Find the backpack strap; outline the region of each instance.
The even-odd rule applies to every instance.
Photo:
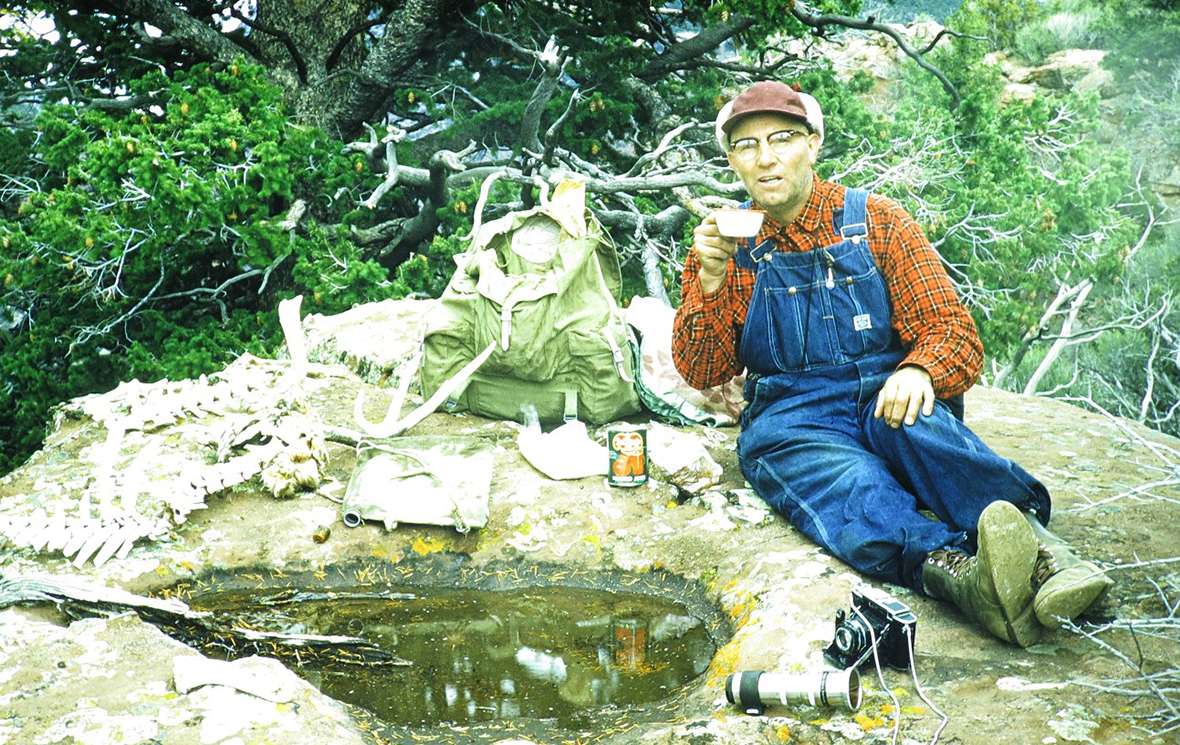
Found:
[[[469,362],[453,376],[442,384],[428,400],[404,417],[399,417],[404,398],[405,390],[399,387],[399,391],[394,397],[384,419],[378,423],[370,422],[364,415],[364,394],[363,387],[358,393],[354,402],[354,420],[369,437],[380,438],[393,437],[414,426],[436,410],[443,402],[460,394],[476,371],[486,362],[496,347],[494,340],[478,355]],[[415,366],[419,365],[423,354],[419,353],[411,362]],[[408,381],[411,371],[404,380]]]
[[[602,334],[611,350],[613,363],[620,378],[627,383],[635,383],[635,377],[627,373],[624,350],[619,346],[608,327],[603,329]],[[619,315],[615,317],[623,337],[632,349],[638,345],[629,326],[623,316]]]

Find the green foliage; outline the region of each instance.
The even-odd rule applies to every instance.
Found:
[[[1175,60],[1180,54],[1180,4],[1165,9],[1154,3],[1145,3],[1140,0],[1095,0],[1091,7],[1099,10],[1103,16],[1096,26],[1096,44],[1110,52],[1104,64],[1119,76],[1143,75],[1152,76],[1169,60]]]
[[[986,36],[990,41],[993,49],[1011,48],[1015,45],[1017,32],[1035,20],[1040,14],[1036,0],[966,0],[959,11],[948,21],[948,25],[965,34]]]
[[[1037,390],[1089,399],[1113,413],[1134,418],[1171,433],[1180,433],[1180,418],[1174,405],[1180,394],[1180,370],[1168,345],[1173,344],[1180,317],[1175,310],[1166,310],[1166,300],[1180,292],[1179,233],[1157,226],[1142,246],[1138,238],[1147,220],[1144,210],[1149,204],[1158,218],[1163,209],[1148,190],[1132,190],[1131,173],[1143,183],[1167,181],[1180,153],[1180,137],[1174,123],[1180,115],[1180,8],[1133,0],[1071,0],[1048,9],[1089,20],[1084,34],[1060,40],[1063,46],[1079,43],[1108,50],[1103,65],[1116,79],[1119,96],[1101,102],[1092,98],[1076,100],[1065,113],[1102,112],[1102,116],[1081,116],[1070,134],[1085,136],[1076,157],[1048,165],[1063,184],[1046,184],[1046,201],[1058,225],[1069,225],[1079,236],[1107,225],[1091,239],[1068,244],[1083,257],[1075,263],[1073,281],[1088,275],[1098,280],[1075,329],[1108,328],[1086,344],[1071,345],[1040,382]],[[1016,298],[1029,305],[1019,319],[1029,325],[1043,312],[1047,292],[1042,275],[1029,273],[1040,291],[1023,290]],[[1010,379],[1017,390],[1023,387],[1043,358],[1048,343],[1035,344]],[[1018,37],[1018,44],[1037,40],[1052,16]],[[1040,265],[1056,273],[1070,266],[1045,260]],[[1120,226],[1113,205],[1121,192],[1125,206],[1116,212],[1125,220]],[[1132,259],[1128,252],[1132,243],[1139,249]]]
[[[796,20],[792,15],[793,0],[695,0],[683,4],[690,11],[703,11],[703,18],[727,22],[736,15],[756,19],[760,22],[739,37],[742,42],[752,48],[756,48],[771,35],[784,34],[798,36],[810,33],[810,28]],[[862,0],[820,0],[810,4],[809,12],[827,15],[857,16],[863,5]]]
[[[1098,32],[1095,44],[1109,51],[1103,63],[1119,82],[1121,96],[1119,110],[1122,117],[1119,126],[1120,140],[1131,150],[1135,162],[1157,167],[1180,158],[1180,129],[1174,125],[1180,115],[1180,6],[1165,11],[1131,0],[1107,0],[1099,4],[1103,15],[1096,27]],[[1161,178],[1170,178],[1166,168]]]
[[[245,65],[196,66],[186,52],[162,66],[118,15],[68,13],[69,4],[32,0],[17,7],[50,14],[72,43],[48,44],[12,27],[0,32],[0,43],[18,53],[0,58],[0,113],[29,110],[23,80],[50,86],[78,56],[102,60],[72,82],[79,100],[125,89],[156,102],[130,113],[47,106],[33,128],[0,128],[0,172],[12,177],[0,195],[0,405],[1,471],[35,446],[49,406],[63,398],[108,387],[119,379],[187,376],[217,368],[242,351],[269,352],[280,340],[272,310],[279,299],[303,292],[310,312],[334,312],[371,299],[441,293],[470,232],[479,183],[452,190],[436,213],[441,226],[391,271],[370,259],[382,247],[357,245],[350,231],[417,214],[426,191],[405,181],[371,210],[358,204],[379,182],[371,162],[320,131],[298,124],[263,70]],[[992,43],[958,39],[928,58],[949,76],[964,97],[956,111],[938,81],[911,63],[887,114],[865,106],[861,95],[881,99],[870,74],[840,81],[825,67],[793,74],[825,107],[827,136],[819,170],[852,185],[869,184],[879,175],[871,161],[899,169],[875,188],[904,203],[924,225],[963,288],[993,357],[1008,354],[1064,276],[1124,280],[1123,252],[1137,234],[1135,214],[1118,207],[1130,188],[1125,143],[1136,161],[1180,146],[1178,128],[1158,124],[1180,116],[1180,19],[1130,0],[1100,0],[1100,14],[1080,0],[1040,6],[1036,0],[969,0],[949,25],[966,34],[986,34]],[[556,135],[567,167],[586,172],[624,173],[675,124],[707,121],[749,78],[703,64],[657,78],[644,70],[677,35],[744,17],[756,22],[736,39],[744,64],[755,64],[785,36],[809,33],[791,17],[789,0],[686,0],[671,14],[650,3],[512,2],[470,5],[484,35],[461,23],[447,28],[407,82],[388,99],[389,112],[409,129],[446,123],[441,132],[397,144],[398,163],[421,168],[433,152],[477,144],[477,157],[526,169],[535,167],[518,140],[523,115],[540,78],[538,65],[520,46],[538,50],[552,33],[568,58],[561,80],[541,116],[541,134],[562,116],[575,89],[581,98]],[[1090,36],[1127,41],[1106,63],[1130,90],[1122,133],[1095,119],[1095,99],[1049,96],[1030,104],[999,105],[1000,74],[980,61],[995,46],[1020,44],[1030,58]],[[674,201],[667,191],[595,196],[595,207],[656,214]],[[707,127],[681,133],[671,156],[720,164]],[[619,233],[626,296],[644,292],[638,240]],[[501,182],[494,187],[484,221],[522,205],[521,185]],[[1143,360],[1143,337],[1129,334],[1103,353]],[[823,0],[809,6],[821,13],[856,15],[860,0]],[[641,105],[634,75],[671,109],[665,115]],[[279,226],[299,200],[309,207],[294,231]],[[673,260],[660,268],[673,298],[680,280]],[[1074,27],[1055,25],[1051,11],[1088,19]],[[680,259],[691,240],[691,221],[673,258]]]
[[[0,339],[0,430],[7,447],[0,457],[0,470],[18,462],[38,441],[48,408],[62,399],[110,387],[112,380],[186,377],[216,370],[243,351],[265,352],[281,340],[273,310],[280,298],[304,293],[308,311],[334,312],[391,294],[385,269],[363,257],[355,243],[323,226],[341,221],[340,205],[353,205],[361,188],[373,185],[363,162],[340,153],[342,144],[313,129],[292,124],[279,93],[260,68],[241,64],[219,69],[203,65],[167,76],[155,71],[128,83],[132,93],[150,96],[159,103],[143,110],[117,114],[58,105],[46,106],[38,117],[36,143],[19,134],[5,134],[28,143],[25,168],[39,170],[39,180],[6,205],[9,215],[0,221],[0,307],[26,320]],[[297,199],[307,203],[309,216],[292,232],[279,225]]]
[[[913,66],[898,86],[889,119],[870,114],[856,97],[838,95],[819,77],[809,82],[825,102],[825,110],[840,114],[829,123],[832,152],[820,173],[846,173],[845,184],[854,185],[877,174],[863,159],[867,153],[886,154],[887,164],[909,164],[881,183],[877,190],[899,200],[919,220],[949,266],[974,313],[989,355],[1002,360],[1011,355],[1024,332],[1035,322],[1065,277],[1091,277],[1100,282],[1111,282],[1123,273],[1122,257],[1138,235],[1139,216],[1120,207],[1133,187],[1126,151],[1103,141],[1106,124],[1098,119],[1094,97],[1042,93],[1030,103],[1000,101],[1002,82],[995,68],[979,64],[987,46],[965,40],[932,55],[932,61],[956,86],[963,100],[954,111],[939,81]],[[1013,6],[969,4],[951,22],[956,28],[985,29],[1002,25],[994,13],[1013,13]]]
[[[1040,64],[1052,53],[1066,49],[1088,47],[1097,37],[1096,27],[1100,20],[1100,14],[1097,9],[1083,5],[1072,9],[1063,9],[1028,24],[1017,31],[1014,42],[1015,50],[1030,64]]]

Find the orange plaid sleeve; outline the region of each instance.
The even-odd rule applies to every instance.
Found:
[[[744,367],[738,360],[737,348],[755,280],[753,272],[737,267],[734,261],[730,260],[727,277],[717,291],[709,295],[703,294],[698,277],[700,265],[696,255],[690,251],[682,276],[682,301],[674,318],[672,352],[673,362],[683,378],[694,388],[702,389],[725,383],[743,371]]]

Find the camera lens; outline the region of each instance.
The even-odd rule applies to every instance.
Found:
[[[838,670],[826,669],[801,674],[749,671],[730,674],[725,681],[725,694],[728,701],[737,705],[748,714],[761,714],[767,705],[795,703],[803,703],[813,706],[835,706],[853,710],[857,709],[861,702],[860,678],[855,669]]]
[[[862,622],[858,619],[848,619],[835,630],[834,643],[837,650],[843,654],[848,654],[868,647],[868,636]]]
[[[852,646],[852,633],[845,627],[841,627],[836,632],[834,641],[838,650],[843,653],[847,653]]]

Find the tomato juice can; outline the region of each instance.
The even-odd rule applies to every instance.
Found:
[[[635,425],[619,425],[607,429],[607,446],[609,459],[608,482],[612,487],[633,487],[645,484],[648,480],[647,463],[647,432],[646,427]]]

